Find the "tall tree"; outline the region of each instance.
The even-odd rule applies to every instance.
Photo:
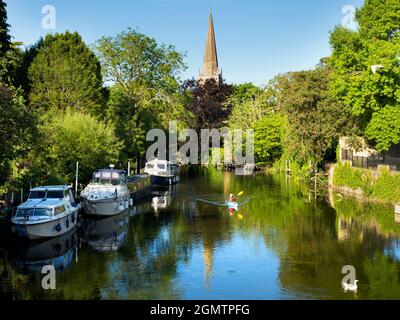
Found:
[[[3,56],[10,50],[11,46],[11,37],[9,34],[9,25],[7,22],[7,12],[6,8],[7,6],[4,0],[0,0],[0,55]]]
[[[42,47],[44,42],[43,38],[40,38],[35,44],[27,47],[25,49],[21,54],[21,57],[18,65],[16,69],[16,73],[14,81],[14,86],[22,88],[26,98],[28,98],[31,91],[31,85],[29,81],[29,69],[39,52]]]
[[[330,41],[333,49],[333,54],[329,61],[333,69],[332,78],[332,88],[334,93],[339,100],[350,107],[352,114],[358,118],[360,127],[367,138],[376,142],[377,149],[381,151],[387,151],[392,145],[400,142],[400,2],[396,0],[366,0],[364,6],[355,14],[359,25],[357,32],[339,26],[332,32]]]
[[[31,181],[37,184],[42,183],[46,184],[51,183],[70,183],[74,180],[76,162],[79,161],[80,175],[80,180],[85,183],[89,181],[92,171],[96,168],[107,167],[112,163],[118,165],[122,144],[115,135],[113,126],[105,124],[90,114],[70,109],[61,114],[55,110],[49,112],[43,117],[42,122],[39,126],[40,143],[37,143],[34,149],[25,157],[20,161],[25,163],[26,170],[20,171],[15,174],[14,180],[19,180],[21,185]]]
[[[273,163],[281,158],[283,151],[283,144],[286,125],[285,124],[285,116],[281,113],[271,113],[262,117],[253,124],[254,134],[254,151],[256,164],[264,166],[267,165],[272,165]]]
[[[17,158],[24,155],[31,149],[36,130],[36,126],[35,116],[27,106],[22,90],[16,89],[13,85],[15,78],[15,70],[20,57],[19,55],[18,44],[12,43],[9,33],[9,26],[7,22],[7,18],[6,3],[2,0],[0,0],[0,142],[0,187],[9,179],[11,173],[12,161]]]
[[[234,87],[233,94],[228,98],[227,104],[232,104],[232,110],[227,122],[228,126],[232,129],[241,129],[243,130],[252,128],[256,122],[269,113],[273,112],[276,104],[275,99],[275,93],[272,87],[268,86],[263,89],[257,87],[252,84],[245,84],[243,85],[235,85]]]
[[[154,39],[131,29],[114,37],[103,37],[97,43],[97,53],[102,65],[105,80],[113,85],[108,112],[109,119],[115,123],[125,123],[122,127],[118,126],[119,130],[119,136],[124,139],[129,158],[135,157],[140,167],[140,158],[144,156],[146,131],[153,127],[166,128],[166,121],[173,118],[177,119],[183,112],[183,106],[179,92],[180,87],[178,75],[185,67],[182,54],[176,51],[173,46],[159,45]]]
[[[223,127],[230,114],[232,107],[231,103],[226,103],[233,90],[232,86],[222,82],[219,84],[213,79],[209,79],[204,82],[203,81],[189,80],[184,83],[183,88],[189,98],[186,107],[194,116],[192,124],[192,128],[197,130],[219,128]]]
[[[329,92],[329,82],[330,68],[323,62],[316,70],[289,73],[285,76],[280,77],[279,81],[279,89],[278,102],[283,110],[288,116],[288,122],[287,137],[285,143],[285,152],[300,163],[304,165],[309,159],[319,164],[331,154],[335,154],[335,149],[340,136],[346,134],[353,134],[354,130],[354,122],[349,110],[346,106],[336,100]]]
[[[20,90],[16,90],[13,88],[0,83],[0,169],[0,186],[6,182],[10,175],[11,163],[14,159],[27,153],[32,147],[36,131],[35,122],[35,116],[27,106]]]
[[[10,40],[12,39],[9,33],[9,25],[7,22],[7,7],[6,3],[2,0],[0,0],[0,81],[4,84],[12,85],[16,77],[15,72],[21,57],[21,52],[19,48],[20,43],[14,43]]]
[[[103,103],[101,67],[95,55],[86,45],[78,33],[73,33],[67,32],[63,34],[47,35],[38,53],[29,69],[29,79],[31,87],[31,91],[29,96],[32,106],[42,111],[46,111],[50,109],[63,110],[70,108],[94,114],[100,113]]]

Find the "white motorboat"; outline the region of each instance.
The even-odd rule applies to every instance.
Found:
[[[129,208],[130,192],[127,183],[127,175],[125,171],[119,170],[114,170],[112,165],[111,168],[98,170],[93,173],[93,177],[90,183],[80,195],[82,204],[86,214],[98,216],[110,216],[118,214]]]
[[[175,184],[179,182],[179,167],[178,165],[166,160],[160,160],[156,158],[153,160],[146,163],[145,171],[144,172],[150,175],[152,179],[152,183],[155,185],[171,185]]]
[[[17,235],[31,239],[49,238],[59,236],[64,234],[71,230],[76,226],[78,218],[78,213],[81,207],[80,204],[76,203],[70,186],[44,186],[31,189],[28,200],[20,205],[17,209],[16,213],[12,218],[13,230]]]

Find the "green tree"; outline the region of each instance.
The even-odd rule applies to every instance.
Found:
[[[103,103],[101,67],[96,57],[83,41],[81,37],[78,33],[73,33],[67,32],[63,34],[47,35],[40,48],[29,69],[29,79],[31,87],[29,98],[32,106],[41,111],[46,111],[51,109],[64,110],[71,108],[84,112],[99,113]]]
[[[0,83],[0,169],[0,186],[4,184],[8,179],[11,173],[11,162],[16,158],[24,155],[30,150],[35,136],[35,127],[36,119],[34,115],[27,106],[22,94],[21,90],[17,90],[13,88]]]
[[[257,87],[252,84],[246,84],[242,85],[234,86],[233,94],[228,98],[228,104],[232,104],[232,110],[227,122],[230,129],[241,129],[243,130],[252,128],[256,122],[269,113],[274,111],[275,102],[274,99],[274,92],[272,88],[268,86],[267,88],[263,89]]]
[[[20,43],[14,43],[10,40],[12,39],[9,33],[9,25],[7,22],[7,7],[6,3],[2,0],[0,0],[0,76],[2,84],[12,85],[16,77],[16,70],[21,58],[21,51],[19,48]]]
[[[341,135],[354,135],[354,122],[349,109],[335,99],[329,92],[329,82],[330,68],[323,61],[322,64],[314,70],[290,73],[279,79],[279,91],[278,102],[282,109],[288,116],[288,124],[287,137],[285,143],[285,153],[290,157],[298,161],[300,165],[306,164],[308,160],[313,160],[316,164],[320,164],[323,160],[334,156],[338,140]]]
[[[29,69],[37,55],[38,55],[39,51],[42,47],[44,42],[43,38],[40,38],[35,44],[27,47],[24,50],[20,55],[20,60],[15,72],[16,72],[14,83],[15,87],[22,87],[25,97],[28,98],[31,91],[31,85],[29,81]]]
[[[257,165],[271,165],[281,157],[283,152],[283,138],[286,125],[285,116],[280,113],[272,113],[265,116],[253,124],[254,134],[254,148],[255,160]]]
[[[31,181],[37,184],[42,183],[71,183],[74,179],[76,162],[79,161],[80,171],[80,180],[87,182],[95,168],[107,167],[111,163],[116,163],[119,159],[120,150],[122,146],[120,141],[116,138],[113,127],[105,124],[101,122],[89,114],[74,110],[68,110],[60,114],[61,113],[55,111],[47,113],[40,127],[40,142],[32,153],[24,159],[26,166],[26,171],[23,173],[19,172],[17,178],[26,182]]]
[[[5,0],[0,0],[0,55],[3,56],[10,50],[11,46],[11,37],[9,34],[9,27],[10,27],[7,22],[7,9],[6,11],[7,4],[3,1]]]
[[[229,98],[229,102],[233,104],[240,104],[250,100],[255,100],[257,96],[261,94],[263,92],[262,88],[260,88],[256,86],[252,83],[246,83],[242,84],[234,85],[232,87],[232,93],[230,97]]]
[[[333,69],[332,78],[332,89],[336,97],[351,109],[352,114],[357,117],[360,127],[367,138],[376,142],[376,148],[380,151],[387,151],[392,145],[400,142],[400,26],[400,2],[396,0],[366,0],[364,6],[355,14],[359,25],[358,31],[352,31],[339,26],[332,32],[330,41],[333,49],[333,53],[329,61]]]
[[[179,74],[185,67],[182,54],[176,51],[173,46],[160,45],[152,38],[129,28],[128,32],[123,32],[115,37],[103,37],[97,43],[97,54],[102,65],[105,80],[113,85],[111,92],[110,101],[107,112],[108,117],[118,128],[118,136],[123,139],[128,157],[135,157],[140,167],[140,159],[145,153],[145,141],[146,133],[151,127],[166,128],[167,119],[178,118],[183,112],[183,102],[180,93]]]

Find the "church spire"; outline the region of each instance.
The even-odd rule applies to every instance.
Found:
[[[210,13],[208,31],[204,56],[204,60],[203,65],[202,72],[200,75],[200,81],[204,81],[208,79],[215,79],[218,84],[220,81],[220,75],[218,67],[218,60],[216,43],[212,12],[210,8]]]

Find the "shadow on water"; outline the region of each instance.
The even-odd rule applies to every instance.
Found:
[[[277,176],[236,176],[232,173],[189,167],[182,172],[180,185],[154,190],[153,197],[142,202],[120,215],[101,219],[86,219],[79,231],[56,239],[34,243],[20,243],[5,233],[1,235],[0,254],[0,271],[1,277],[0,298],[5,299],[381,299],[400,299],[400,224],[396,223],[393,209],[377,205],[365,205],[350,199],[343,199],[332,192],[328,197],[312,198],[308,186]],[[344,276],[341,271],[344,265],[353,265],[356,269],[360,287],[357,294],[342,292],[341,281]],[[43,264],[54,264],[57,268],[57,290],[45,292],[41,287],[40,269]],[[243,199],[251,199],[234,213],[219,205],[229,193],[237,193],[242,190],[246,193]],[[211,204],[198,199],[211,200]]]

